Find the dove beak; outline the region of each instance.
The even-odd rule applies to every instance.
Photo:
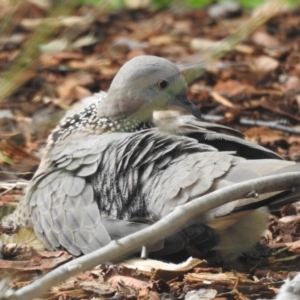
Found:
[[[200,119],[201,119],[201,115],[200,111],[196,105],[185,95],[177,95],[173,100],[171,104],[171,106],[176,106],[184,109],[184,110],[189,112],[196,117]]]

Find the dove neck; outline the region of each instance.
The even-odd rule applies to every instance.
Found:
[[[139,99],[140,98],[132,96],[131,98],[125,97],[121,98],[114,94],[109,94],[105,100],[99,106],[97,114],[99,119],[105,121],[105,124],[113,131],[132,132],[149,128],[154,127],[154,124],[152,120],[153,109],[152,104]]]
[[[105,111],[103,108],[104,101],[105,103],[106,94],[95,94],[95,100],[87,105],[82,107],[79,111],[70,115],[63,119],[60,123],[52,132],[48,139],[48,144],[51,145],[67,138],[71,134],[77,131],[93,133],[101,133],[115,131],[128,132],[132,132],[154,127],[152,119],[142,120],[138,112],[137,116],[134,111],[129,117],[124,116],[121,118],[113,115],[109,116],[109,110]]]

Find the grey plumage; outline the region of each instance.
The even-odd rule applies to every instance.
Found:
[[[112,239],[121,237],[146,227],[169,213],[176,207],[221,187],[273,173],[287,172],[292,168],[299,170],[299,165],[282,159],[278,154],[245,140],[241,133],[225,126],[209,124],[201,121],[199,110],[188,100],[186,83],[178,68],[170,62],[161,58],[141,55],[124,65],[114,79],[108,94],[103,93],[96,95],[91,103],[76,111],[69,114],[53,131],[49,138],[42,161],[30,184],[27,192],[15,213],[15,224],[22,226],[33,226],[36,233],[48,249],[64,248],[74,255],[85,254],[104,246]],[[200,252],[216,247],[224,253],[244,251],[258,239],[266,224],[266,210],[259,208],[268,205],[276,208],[292,201],[296,201],[299,191],[293,193],[261,195],[254,199],[243,199],[227,204],[205,214],[194,220],[179,232],[169,237],[165,236],[150,249],[158,254],[164,255],[186,247],[191,253]],[[227,242],[226,237],[233,234],[235,229],[248,228],[249,226],[258,227],[249,239],[249,243],[237,244],[236,240]],[[181,108],[167,120],[153,111],[161,110],[163,115],[169,113],[165,109]],[[193,115],[182,114],[183,109]]]

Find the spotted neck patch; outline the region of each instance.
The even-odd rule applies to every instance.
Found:
[[[60,123],[52,132],[49,138],[48,142],[51,144],[59,142],[63,140],[73,133],[79,131],[88,132],[93,134],[118,131],[119,132],[134,132],[154,127],[154,124],[151,122],[143,122],[136,118],[132,117],[129,120],[123,119],[117,121],[111,120],[107,117],[100,117],[97,115],[98,109],[102,102],[106,97],[106,93],[102,92],[94,95],[92,100],[86,105],[78,110],[71,111]]]

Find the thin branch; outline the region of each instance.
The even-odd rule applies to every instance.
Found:
[[[28,186],[29,182],[20,182],[20,181],[13,183],[4,182],[0,181],[0,188],[5,190],[4,192],[0,193],[0,197],[1,196],[5,194],[14,189],[24,189]]]
[[[76,259],[54,270],[31,284],[16,291],[8,290],[3,298],[11,300],[18,299],[30,299],[37,298],[43,293],[48,291],[51,287],[64,281],[70,277],[84,271],[89,270],[102,263],[119,259],[141,248],[145,245],[149,245],[149,240],[153,243],[178,230],[195,218],[201,218],[201,214],[235,200],[241,199],[250,194],[260,194],[291,189],[300,184],[300,172],[290,172],[285,174],[269,176],[236,184],[223,188],[185,204],[177,207],[168,215],[156,223],[147,228],[123,238],[119,240],[113,241],[108,245],[94,252]]]
[[[243,118],[241,118],[236,121],[240,123],[239,124],[247,126],[256,126],[267,127],[273,129],[278,130],[289,133],[294,134],[300,135],[300,130],[296,127],[292,127],[288,125],[284,125],[280,120],[271,121],[259,120],[255,120]],[[211,122],[218,122],[224,119],[226,117],[218,115],[201,114],[201,118],[206,121]]]
[[[252,120],[244,118],[240,118],[239,122],[241,125],[252,126],[260,126],[267,127],[269,128],[278,130],[289,133],[294,134],[300,135],[300,129],[289,126],[284,125],[278,121],[272,121],[256,120]]]

